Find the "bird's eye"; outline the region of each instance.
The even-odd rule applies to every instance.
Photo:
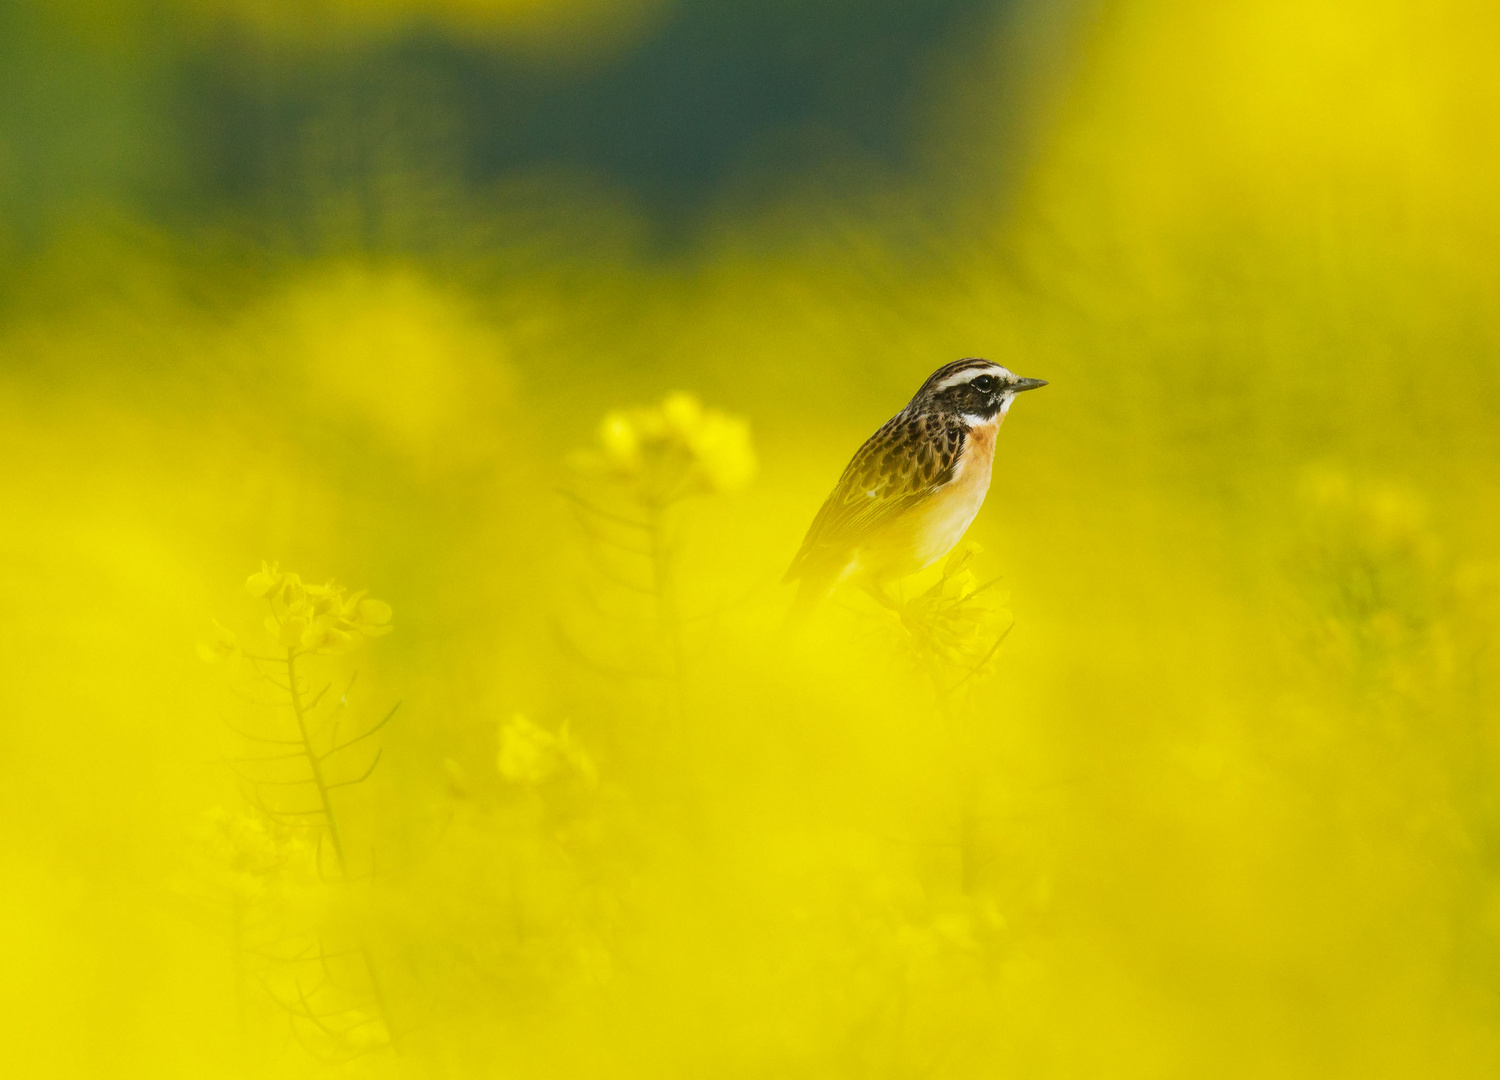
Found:
[[[982,393],[989,393],[994,391],[997,385],[997,380],[994,376],[988,375],[983,375],[973,379],[971,385]]]

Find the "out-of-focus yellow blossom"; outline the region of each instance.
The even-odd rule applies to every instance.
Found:
[[[206,838],[214,853],[216,863],[226,869],[229,876],[223,881],[235,895],[258,900],[266,888],[266,879],[280,868],[285,860],[285,853],[262,819],[243,812],[232,813],[223,807],[216,807],[206,815]]]
[[[259,813],[215,807],[204,814],[198,833],[204,858],[191,879],[180,882],[185,892],[200,893],[205,886],[216,896],[246,903],[263,903],[274,897],[279,901],[305,902],[305,894],[321,885],[316,865],[316,847],[309,842],[304,830],[273,823]]]
[[[686,440],[691,438],[704,421],[704,409],[695,396],[685,392],[680,391],[669,394],[660,407],[660,414],[667,428]]]
[[[630,472],[640,467],[640,439],[635,427],[624,413],[617,411],[607,414],[601,424],[599,436],[605,459],[620,472]]]
[[[732,491],[742,488],[753,478],[756,467],[748,425],[745,421],[716,412],[696,411],[691,424],[684,424],[680,434],[690,446],[709,491]],[[695,405],[696,401],[684,395],[678,395]],[[669,405],[678,399],[669,399]]]
[[[1386,483],[1355,480],[1337,470],[1317,469],[1305,476],[1302,493],[1309,510],[1303,541],[1292,563],[1313,616],[1308,652],[1324,675],[1335,674],[1345,688],[1388,710],[1398,702],[1429,702],[1438,694],[1452,667],[1450,636],[1454,617],[1467,624],[1469,611],[1458,594],[1454,574],[1428,521],[1425,504],[1411,493]]]
[[[236,669],[243,654],[236,635],[217,621],[213,620],[213,633],[208,639],[199,641],[197,645],[198,654],[204,661],[212,663],[225,662]]]
[[[261,570],[247,578],[246,589],[251,595],[266,598],[273,608],[265,621],[266,630],[280,646],[325,654],[348,652],[364,638],[376,637],[390,632],[391,607],[384,602],[367,597],[364,589],[347,597],[343,588],[331,582],[324,585],[305,585],[297,574],[280,572],[278,563],[263,563]]]
[[[500,725],[497,768],[504,779],[519,784],[540,784],[566,770],[588,785],[596,783],[597,771],[591,759],[572,735],[566,723],[555,733],[550,732],[518,713]]]
[[[246,589],[252,596],[261,597],[267,597],[280,588],[285,577],[279,570],[279,562],[269,563],[263,560],[261,570],[249,576],[246,582]]]
[[[555,764],[552,753],[552,736],[519,713],[500,727],[497,766],[502,777],[515,782],[537,782],[548,778]]]
[[[1361,549],[1365,558],[1383,559],[1398,556],[1431,565],[1440,556],[1439,545],[1429,525],[1427,509],[1424,503],[1408,491],[1386,484],[1355,483],[1345,472],[1319,467],[1306,473],[1302,487],[1303,500],[1314,510],[1314,524],[1321,534],[1321,542],[1330,546]]]
[[[944,561],[938,579],[924,591],[906,602],[901,611],[901,620],[922,656],[979,676],[992,671],[996,652],[1013,621],[1012,613],[1005,605],[1007,596],[993,589],[994,582],[981,585],[972,569],[972,561],[981,548],[971,542],[959,546]]]
[[[732,491],[744,487],[754,476],[757,464],[747,422],[703,406],[695,396],[681,391],[668,395],[658,407],[610,411],[600,424],[598,450],[582,452],[574,461],[583,472],[632,485],[642,501],[659,506],[690,495]]]

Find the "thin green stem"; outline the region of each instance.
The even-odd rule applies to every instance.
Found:
[[[663,523],[663,508],[658,504],[647,504],[646,509],[649,526],[647,533],[658,621],[669,652],[677,718],[681,722],[684,707],[682,682],[684,673],[683,647],[680,622],[678,617],[671,573],[671,553],[665,541]]]
[[[647,510],[649,524],[647,532],[649,544],[649,558],[651,563],[653,592],[655,597],[659,624],[667,637],[675,637],[673,630],[676,620],[675,607],[671,593],[670,568],[670,556],[663,535],[662,511],[657,506],[649,506]]]
[[[324,776],[321,757],[314,748],[305,710],[298,687],[296,664],[297,652],[295,647],[288,647],[286,659],[292,708],[317,791],[330,838],[334,848],[341,876],[347,880],[348,872],[344,848],[330,796],[331,789]],[[380,1012],[392,1049],[399,1053],[399,1041],[383,986],[369,949],[361,938],[359,948],[368,975],[376,1006]]]
[[[347,875],[344,848],[331,802],[328,786],[323,774],[320,756],[314,749],[304,708],[298,688],[295,662],[297,653],[294,647],[288,647],[286,663],[288,667],[291,703],[304,750],[308,760],[327,826],[339,865],[341,874]]]

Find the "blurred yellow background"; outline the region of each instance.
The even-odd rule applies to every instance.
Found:
[[[1500,12],[1476,0],[980,0],[781,2],[36,2],[0,4],[0,536],[0,1056],[16,1077],[1491,1077],[1500,1069],[1500,396]],[[798,639],[778,629],[792,591],[776,583],[853,449],[942,362],[982,354],[1052,385],[1020,400],[1000,436],[992,492],[972,531],[974,580],[1001,579],[976,633],[1014,619],[998,651],[963,678],[922,632],[855,602],[830,603]],[[392,631],[347,652],[283,627],[327,593],[244,588],[263,562],[389,603]],[[288,692],[324,686],[312,752],[391,722],[326,765],[329,804],[316,800]],[[656,437],[691,465],[693,494],[657,507],[632,487]],[[306,644],[294,684],[278,651]]]

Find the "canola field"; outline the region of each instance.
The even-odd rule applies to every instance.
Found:
[[[1475,0],[1259,0],[786,5],[511,0],[8,2],[0,15],[0,457],[0,1056],[14,1077],[871,1078],[1479,1078],[1500,1070],[1500,77],[1500,13]],[[979,354],[1051,384],[1018,400],[1000,433],[990,496],[960,550],[904,586],[900,613],[840,593],[789,632],[786,565],[850,454],[942,363]],[[597,110],[693,108],[624,98],[610,72],[717,70],[773,16],[855,124],[787,123],[670,171],[643,134],[612,142]],[[430,78],[502,56],[542,101],[594,86],[496,150],[481,183],[463,164],[479,136]],[[727,139],[712,100],[672,154]],[[863,21],[886,35],[852,63],[838,35]],[[724,100],[760,93],[755,68]]]

